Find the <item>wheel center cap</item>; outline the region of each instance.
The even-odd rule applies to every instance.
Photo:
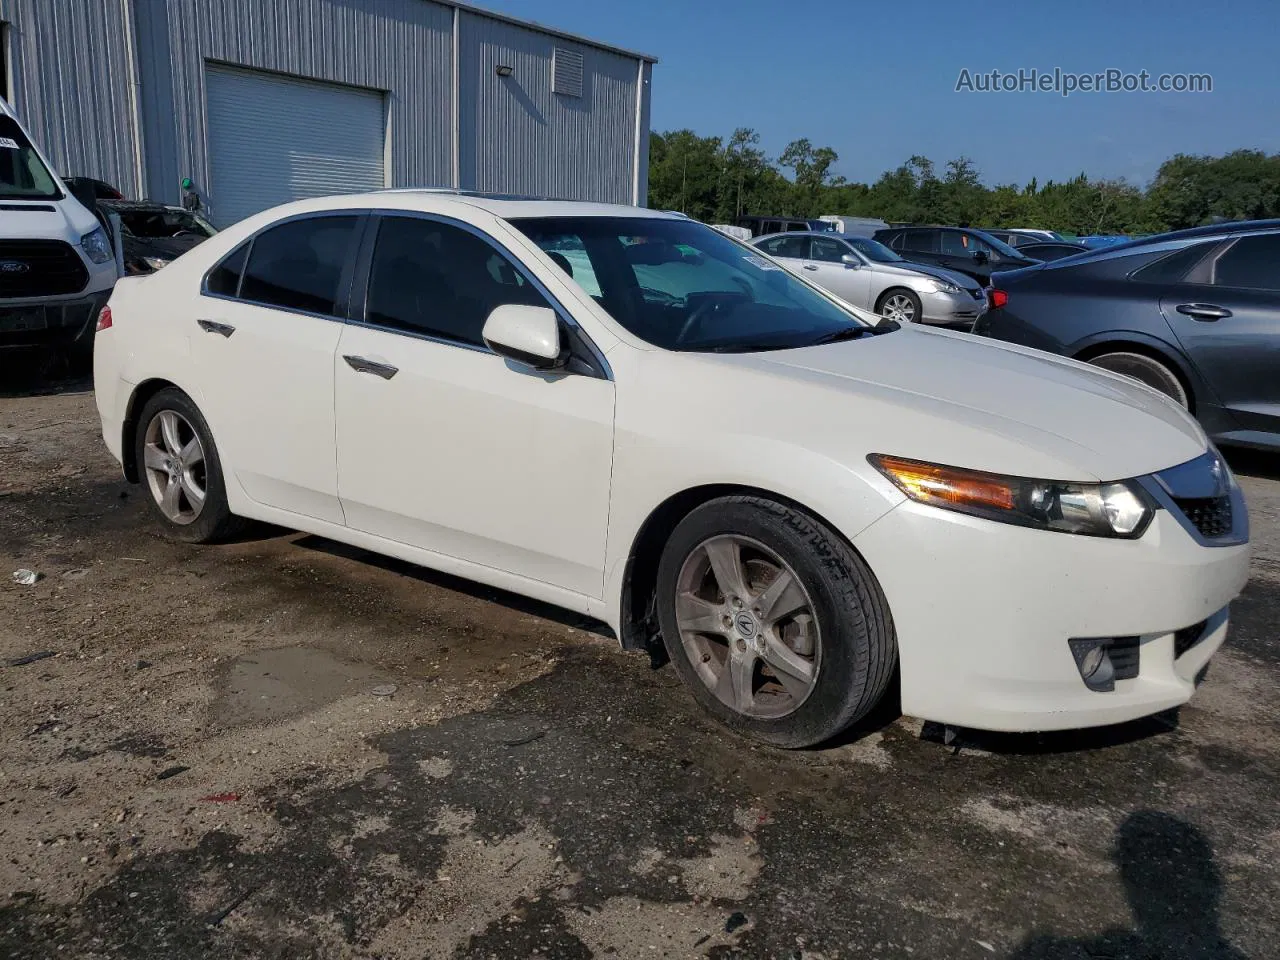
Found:
[[[740,611],[735,618],[735,625],[739,635],[746,639],[750,639],[754,637],[758,631],[758,626],[754,617],[749,613],[745,611]]]

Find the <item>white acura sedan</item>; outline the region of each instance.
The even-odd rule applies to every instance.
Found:
[[[121,280],[97,327],[94,376],[105,441],[129,479],[144,484],[158,519],[174,537],[205,543],[229,535],[247,517],[302,530],[513,591],[607,620],[626,648],[664,648],[702,707],[735,729],[786,748],[818,743],[862,717],[896,684],[905,713],[950,724],[1017,732],[1120,722],[1185,703],[1226,634],[1228,606],[1247,580],[1246,507],[1233,477],[1192,417],[1158,393],[1113,374],[1041,353],[859,314],[756,250],[681,216],[623,207],[415,190],[299,201],[230,227],[151,277]]]

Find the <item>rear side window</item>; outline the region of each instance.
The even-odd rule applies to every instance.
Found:
[[[916,252],[939,253],[939,230],[908,230],[903,233],[900,249]]]
[[[1241,237],[1216,260],[1213,281],[1214,285],[1249,289],[1280,290],[1280,234],[1266,234]]]
[[[232,297],[237,296],[241,277],[249,248],[249,243],[244,243],[227,256],[209,272],[206,287],[207,293]]]
[[[1219,243],[1215,240],[1190,245],[1162,256],[1131,273],[1131,279],[1143,282],[1168,284],[1183,282],[1211,249]]]
[[[290,221],[268,229],[255,237],[238,295],[243,299],[270,306],[330,316],[336,315],[340,299],[340,283],[351,255],[357,217],[344,215],[314,217]]]
[[[389,329],[425,335],[474,346],[483,346],[482,330],[489,313],[498,306],[508,304],[551,306],[539,292],[493,245],[462,228],[424,218],[386,217],[381,220],[375,245],[367,295],[365,322]]]
[[[760,246],[769,254],[776,257],[799,259],[807,258],[808,252],[809,238],[802,236],[780,236],[764,242]]]

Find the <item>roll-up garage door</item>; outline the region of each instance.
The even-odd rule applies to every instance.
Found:
[[[295,79],[256,71],[209,65],[206,72],[210,166],[210,214],[215,223],[224,227],[257,212],[291,200],[385,188],[384,165],[384,110],[382,94],[348,86]]]

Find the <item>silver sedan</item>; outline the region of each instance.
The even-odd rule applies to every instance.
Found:
[[[973,277],[940,268],[908,262],[886,246],[870,238],[832,233],[791,232],[760,237],[751,242],[790,270],[809,279],[849,303],[901,322],[918,322],[967,328],[986,312],[988,305],[986,294]]]

